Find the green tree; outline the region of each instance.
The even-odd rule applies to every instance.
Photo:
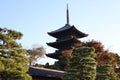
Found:
[[[73,56],[70,60],[69,67],[66,71],[67,72],[65,76],[64,75],[63,80],[95,80],[96,74],[96,63],[94,58],[96,57],[95,51],[94,48],[88,47],[83,47],[76,49],[76,51],[75,51]]]
[[[21,32],[17,32],[17,31],[5,28],[0,28],[0,77],[4,80],[31,80],[31,77],[26,73],[28,70],[28,65],[27,67],[28,59],[25,55],[26,54],[26,50],[22,48],[21,44],[19,44],[18,45],[17,40],[20,40],[22,37],[23,36]]]
[[[115,70],[116,73],[119,78],[120,78],[120,56],[117,54],[115,54],[117,63]]]
[[[117,68],[120,68],[120,56],[117,54],[115,54],[116,59],[117,63]]]
[[[69,61],[70,63],[69,59],[71,59],[67,57],[63,57],[61,56],[59,60],[60,61],[55,62],[55,63],[52,67],[52,68],[60,70],[64,70],[63,71],[67,69],[68,69],[69,65]]]
[[[31,49],[27,50],[27,55],[29,58],[29,65],[31,66],[35,64],[36,61],[37,63],[37,60],[45,55],[45,51],[44,47],[40,46],[38,47],[34,47]]]
[[[113,65],[107,64],[101,66],[97,66],[97,76],[96,80],[119,80],[116,75],[113,67],[111,66]]]

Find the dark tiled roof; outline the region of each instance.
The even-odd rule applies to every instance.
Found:
[[[51,69],[44,68],[34,67],[30,67],[28,71],[28,75],[29,74],[33,76],[37,76],[50,77],[59,77],[59,78],[63,76],[65,73],[66,72],[62,71]]]
[[[49,33],[55,33],[63,31],[68,29],[72,27],[73,26],[71,26],[67,24],[64,26],[63,27]]]
[[[74,38],[68,38],[60,41],[47,43],[47,45],[51,46],[55,48],[60,49],[64,48],[66,44],[68,46],[73,45],[73,43],[81,43],[81,42],[73,37]]]
[[[61,28],[51,32],[48,32],[48,34],[56,38],[59,38],[65,36],[63,35],[73,34],[77,37],[80,38],[87,37],[89,35],[82,32],[77,29],[76,29],[74,25],[72,26],[71,26],[67,24]]]
[[[55,51],[57,52],[53,53],[46,54],[46,56],[54,59],[59,59],[60,55],[62,55],[61,52]]]

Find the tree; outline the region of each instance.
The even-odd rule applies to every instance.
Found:
[[[63,70],[63,71],[67,69],[68,69],[69,65],[69,61],[70,57],[65,57],[61,56],[59,60],[60,61],[55,62],[55,64],[51,67],[58,70]]]
[[[117,75],[117,77],[119,77],[120,79],[120,56],[117,54],[115,54],[117,63],[115,70],[115,71]]]
[[[96,57],[95,51],[94,48],[88,47],[83,47],[76,49],[76,51],[75,51],[73,56],[70,60],[69,67],[66,71],[67,72],[65,76],[64,75],[63,80],[95,80],[96,74],[96,63],[94,58]]]
[[[95,53],[99,53],[105,51],[104,48],[104,46],[100,41],[92,40],[91,41],[83,42],[83,46],[92,47],[96,48],[95,49]]]
[[[111,66],[113,65],[107,64],[103,64],[105,65],[97,66],[97,75],[96,80],[119,80],[118,77],[117,77],[113,67]]]
[[[115,54],[116,59],[117,63],[117,67],[120,68],[120,56],[117,54]]]
[[[116,57],[114,53],[107,51],[103,51],[105,52],[102,52],[98,54],[97,55],[97,59],[96,59],[98,64],[96,65],[101,66],[107,64],[113,65],[111,66],[114,68],[115,68],[117,64],[117,62]]]
[[[40,46],[38,47],[34,47],[31,49],[27,50],[27,55],[29,58],[29,65],[32,66],[39,58],[44,56],[45,55],[45,51],[44,47]]]
[[[0,77],[5,80],[19,80],[17,79],[22,80],[31,80],[31,77],[26,73],[28,70],[28,65],[27,67],[28,59],[25,55],[26,54],[26,50],[22,48],[21,44],[19,44],[15,41],[18,40],[20,40],[22,37],[23,36],[21,32],[17,32],[17,31],[5,28],[0,28]]]

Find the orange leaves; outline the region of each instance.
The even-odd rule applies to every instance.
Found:
[[[86,42],[82,44],[84,45],[82,46],[93,47],[95,48],[95,53],[103,52],[104,50],[104,46],[101,42],[93,40],[89,41]]]
[[[62,56],[65,57],[71,57],[72,56],[72,52],[74,51],[71,50],[65,50],[62,52]]]
[[[98,65],[102,65],[100,66],[107,64],[111,64],[113,67],[116,66],[117,62],[115,56],[116,55],[112,53],[107,51],[103,51],[105,52],[102,52],[98,54],[97,55],[97,61]]]
[[[95,52],[97,55],[97,59],[96,60],[98,65],[102,65],[100,66],[107,64],[111,64],[114,68],[116,66],[117,62],[116,58],[114,53],[104,50],[104,45],[100,42],[95,40],[91,40],[91,41],[84,42],[83,45],[83,46],[94,47],[95,48]]]

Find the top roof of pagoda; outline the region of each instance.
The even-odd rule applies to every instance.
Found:
[[[75,37],[80,38],[88,36],[88,34],[86,34],[80,31],[73,26],[75,25],[72,26],[68,24],[67,24],[64,26],[63,27],[51,32],[48,32],[48,34],[56,38],[59,38],[64,36],[67,35],[71,34],[72,35],[77,36]]]
[[[73,26],[71,26],[68,24],[67,24],[61,28],[58,29],[54,31],[48,33],[55,33],[63,31],[68,29],[72,27]]]

